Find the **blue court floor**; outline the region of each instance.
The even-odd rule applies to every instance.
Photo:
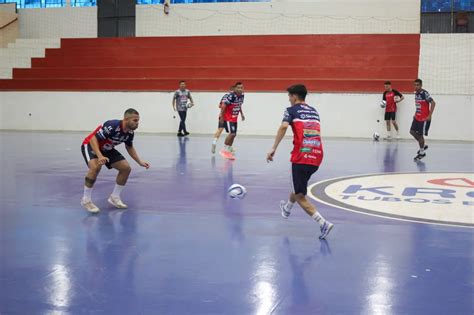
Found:
[[[273,138],[236,137],[237,161],[230,162],[210,153],[211,138],[193,135],[187,140],[165,135],[137,134],[135,143],[138,153],[153,166],[147,171],[129,160],[134,170],[121,198],[131,207],[127,211],[111,209],[106,200],[114,185],[115,171],[102,170],[93,193],[93,200],[103,210],[97,215],[90,215],[79,205],[86,167],[80,152],[80,145],[85,133],[1,132],[0,229],[0,314],[266,314],[474,314],[474,228],[411,222],[349,211],[313,200],[325,217],[336,224],[326,242],[318,240],[319,226],[296,205],[288,221],[281,217],[278,206],[280,199],[286,199],[290,189],[289,138],[280,147],[274,163],[266,164],[265,157]],[[417,149],[414,141],[374,142],[367,140],[326,139],[324,164],[313,177],[311,183],[344,176],[380,173],[434,173],[463,173],[468,187],[474,171],[473,144],[432,142],[423,163],[412,162]],[[233,183],[245,185],[249,193],[244,200],[229,200],[225,189]],[[462,210],[474,217],[474,207],[468,203]],[[420,212],[430,212],[428,203]],[[471,198],[474,194],[468,192],[464,197]]]

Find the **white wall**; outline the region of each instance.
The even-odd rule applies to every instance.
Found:
[[[60,8],[23,9],[19,9],[20,33],[20,38],[84,38],[97,37],[97,7],[64,7]]]
[[[445,94],[461,94],[474,95],[474,34],[421,34],[419,76],[423,81],[424,85],[428,91],[432,93]]]
[[[140,132],[176,132],[178,120],[172,118],[171,101],[172,93],[159,93],[73,92],[0,92],[1,129],[30,130],[80,130],[89,131],[105,120],[115,118],[120,118],[124,110],[129,107],[135,107],[141,114]],[[324,137],[370,137],[374,131],[383,132],[383,110],[379,108],[380,94],[318,94],[309,96],[308,103],[314,105],[321,113]],[[474,141],[474,128],[472,122],[474,115],[474,104],[472,96],[440,95],[433,95],[438,104],[433,120],[430,139],[457,140]],[[247,93],[244,108],[247,120],[239,125],[240,134],[253,135],[273,135],[281,120],[282,114],[288,103],[286,93]],[[197,106],[189,111],[189,130],[194,133],[211,134],[216,130],[218,112],[217,105],[222,93],[193,93]],[[406,95],[406,100],[402,102],[398,116],[403,138],[411,138],[408,134],[414,111],[413,95]]]
[[[420,21],[420,0],[400,0],[395,3],[390,0],[362,0],[358,1],[350,0],[318,0],[299,1],[276,1],[265,3],[222,3],[200,4],[181,4],[171,5],[170,15],[164,15],[162,5],[139,5],[136,12],[137,16],[136,32],[137,36],[171,36],[194,35],[235,35],[242,34],[246,35],[277,34],[350,34],[383,33],[399,34],[406,33],[419,33]]]

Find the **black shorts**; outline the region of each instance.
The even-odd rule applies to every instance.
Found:
[[[110,160],[104,165],[109,169],[111,169],[113,164],[122,160],[125,160],[125,158],[120,152],[115,149],[111,149],[113,150],[103,151],[102,154]],[[81,151],[83,156],[86,163],[88,166],[88,162],[92,159],[97,159],[97,156],[90,145],[91,144],[86,144],[88,145],[82,145],[81,147]]]
[[[415,119],[413,119],[412,125],[410,130],[415,132],[419,135],[423,135],[428,136],[428,132],[430,127],[431,121],[419,121]]]
[[[298,164],[292,163],[292,177],[294,189],[294,194],[300,194],[307,195],[307,189],[309,180],[314,173],[318,170],[319,166],[310,165],[306,164]]]
[[[225,121],[221,121],[219,118],[218,125],[218,129],[222,129],[220,128],[224,129],[225,127]]]
[[[393,120],[394,122],[396,119],[396,112],[385,112],[385,121]]]
[[[239,123],[235,122],[224,121],[224,129],[225,129],[227,133],[236,134],[237,132],[237,128],[238,124]]]

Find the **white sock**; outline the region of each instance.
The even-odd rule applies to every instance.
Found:
[[[285,206],[285,208],[289,213],[294,205],[294,203],[289,200],[288,200]]]
[[[213,144],[217,144],[218,138],[214,138],[213,143]]]
[[[91,196],[93,188],[90,188],[86,186],[84,186],[84,190],[83,199],[90,200],[91,200]]]
[[[420,154],[424,154],[424,148],[420,148],[419,152]]]
[[[316,211],[312,216],[313,219],[317,222],[318,222],[321,227],[326,221],[321,215],[320,213]]]
[[[116,184],[112,193],[111,196],[116,197],[120,197],[120,195],[125,186],[124,185],[120,185]]]

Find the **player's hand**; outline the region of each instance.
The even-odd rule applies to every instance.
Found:
[[[242,121],[245,121],[245,117],[246,116],[242,115]]]
[[[150,164],[148,162],[140,160],[139,165],[147,169],[151,168],[150,167]]]
[[[108,158],[104,156],[100,156],[99,158],[98,156],[98,161],[99,165],[104,165],[109,162],[109,158]]]
[[[427,118],[426,117],[426,121],[431,121],[432,115],[433,114],[429,114]]]
[[[276,150],[274,149],[273,149],[267,153],[267,159],[266,157],[267,163],[274,161],[273,160],[273,158]]]

